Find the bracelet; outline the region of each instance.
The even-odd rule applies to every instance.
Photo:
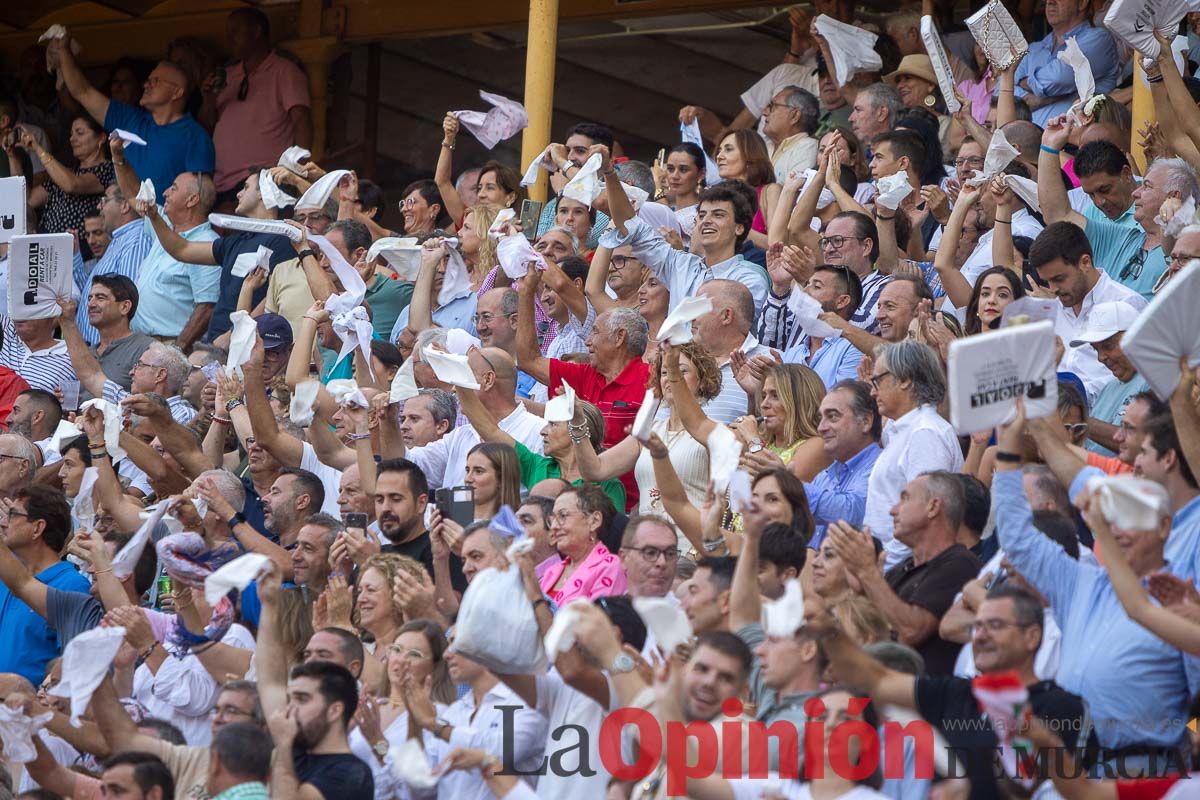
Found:
[[[790,56],[794,58],[798,58],[798,59],[803,57],[803,54],[797,53],[789,49],[788,54]]]
[[[307,248],[297,253],[298,260],[302,260],[307,257],[312,257],[319,260],[319,259],[315,250],[311,248]]]
[[[220,424],[232,424],[232,420],[229,418],[225,418],[217,416],[214,414],[212,418],[212,422]]]
[[[1014,90],[1012,89],[1004,89],[1002,88],[997,91],[1000,93],[1005,93],[1014,94]]]
[[[1011,224],[1011,219],[1007,220],[996,218],[994,221],[995,224]]]
[[[112,571],[111,566],[110,568],[94,570],[92,575],[97,575],[105,573],[111,573]]]
[[[369,432],[364,433],[354,433],[348,434],[347,438],[351,441],[357,441],[368,440],[372,438],[372,434]]]
[[[995,457],[996,461],[1006,463],[1020,463],[1024,460],[1020,454],[997,450],[995,453]]]
[[[139,654],[139,660],[144,661],[150,657],[150,656],[159,645],[159,644],[156,640],[147,648]]]
[[[1146,78],[1147,83],[1153,84],[1155,83],[1159,83],[1163,81],[1163,77],[1161,73],[1154,75],[1147,73]]]
[[[319,324],[321,320],[319,320],[316,318],[310,315],[305,314],[303,318],[306,319],[313,321]]]
[[[453,150],[455,149],[456,145],[455,143],[448,143],[445,141],[441,142],[441,147],[446,149]]]
[[[704,540],[703,547],[706,552],[713,552],[723,547],[726,543],[723,537],[718,539],[710,540]]]
[[[530,600],[531,604],[535,608],[540,604],[544,603],[547,607],[551,606],[549,601],[546,597],[542,596],[535,599]]]
[[[113,163],[116,166],[125,166],[127,162],[123,160],[122,161],[118,161],[114,160]]]
[[[191,655],[198,655],[212,648],[218,642],[210,641],[197,647],[191,648]],[[177,609],[182,607],[176,606]]]
[[[876,219],[884,221],[890,221],[895,219],[895,214],[888,216],[883,216],[876,213]]]
[[[1060,149],[1050,147],[1044,144],[1040,144],[1040,151],[1048,153],[1054,155],[1060,154]]]

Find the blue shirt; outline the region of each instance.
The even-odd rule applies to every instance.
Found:
[[[1057,53],[1066,49],[1066,39],[1076,38],[1078,45],[1090,63],[1095,81],[1095,94],[1107,94],[1114,89],[1120,76],[1120,64],[1113,38],[1106,29],[1095,27],[1085,21],[1064,35],[1061,44],[1055,48],[1055,36],[1053,32],[1041,40],[1030,44],[1028,53],[1020,63],[1015,74],[1015,96],[1024,97],[1030,93],[1020,85],[1025,80],[1032,93],[1040,98],[1060,98],[1033,111],[1033,122],[1044,128],[1049,119],[1067,112],[1072,104],[1078,99],[1072,68],[1057,58]]]
[[[1147,300],[1152,299],[1154,286],[1168,267],[1161,246],[1148,250],[1143,248],[1146,236],[1144,229],[1139,225],[1130,226],[1122,222],[1105,219],[1088,218],[1085,231],[1093,250],[1094,263],[1116,281],[1140,294]]]
[[[153,243],[149,253],[142,262],[138,281],[139,299],[137,311],[131,326],[133,330],[156,336],[175,337],[179,335],[199,304],[215,304],[219,295],[221,270],[214,266],[186,264],[171,257],[154,234],[150,220],[144,219],[145,232]],[[205,222],[179,234],[185,240],[195,242],[215,241],[218,237],[209,222]],[[169,226],[170,222],[160,207],[159,212]]]
[[[153,235],[145,235],[142,219],[136,219],[113,231],[111,243],[103,256],[97,263],[90,274],[80,282],[82,276],[78,270],[73,271],[80,290],[80,299],[76,322],[84,340],[93,346],[99,342],[100,334],[88,321],[88,299],[95,276],[107,274],[118,274],[130,278],[136,285],[139,280],[141,265],[156,239]]]
[[[856,379],[858,367],[864,354],[853,346],[846,337],[825,338],[809,362],[811,338],[806,336],[800,339],[797,344],[785,351],[782,357],[785,363],[795,363],[807,366],[817,373],[827,389],[843,379]]]
[[[431,315],[434,323],[439,326],[447,329],[454,328],[462,329],[474,336],[476,332],[474,319],[478,295],[473,293],[456,298],[449,303],[433,311]],[[411,304],[401,311],[392,330],[390,339],[393,343],[397,341],[401,333],[408,325],[411,308]]]
[[[212,244],[212,252],[216,263],[220,265],[220,278],[219,293],[204,341],[210,342],[231,328],[230,314],[237,309],[237,301],[243,279],[233,276],[232,269],[237,257],[244,253],[256,253],[259,246],[265,246],[271,250],[270,265],[271,270],[281,262],[295,257],[295,251],[290,240],[281,235],[245,232],[236,232],[217,238]],[[265,298],[267,289],[265,284],[253,294],[251,306],[255,306]]]
[[[118,128],[137,134],[148,143],[144,146],[130,145],[125,152],[127,160],[140,178],[153,180],[159,204],[163,202],[164,192],[182,172],[214,173],[215,169],[215,150],[211,137],[189,113],[166,125],[158,125],[148,111],[110,99],[104,123],[105,129],[110,132]]]
[[[809,543],[810,548],[819,549],[829,523],[842,520],[857,528],[862,524],[865,514],[865,506],[870,474],[882,449],[877,443],[872,442],[845,463],[836,461],[804,485],[810,507],[817,525],[813,538]]]
[[[1113,380],[1103,386],[1090,410],[1090,417],[1119,427],[1124,414],[1125,409],[1136,394],[1149,390],[1149,385],[1139,374],[1135,374],[1128,382]],[[1116,455],[1112,451],[1089,439],[1086,444],[1086,449],[1106,456]]]
[[[1196,658],[1187,656],[1129,618],[1123,609],[1104,568],[1072,559],[1059,545],[1034,527],[1020,470],[997,471],[992,479],[993,506],[997,514],[997,535],[1009,561],[1047,599],[1062,630],[1061,661],[1055,680],[1067,691],[1080,695],[1088,704],[1100,745],[1108,749],[1134,746],[1175,747],[1186,739],[1187,706],[1200,681]],[[1072,484],[1073,494],[1100,470],[1085,468]]]
[[[58,635],[41,616],[10,592],[6,585],[0,583],[0,672],[14,672],[28,679],[36,686],[43,680],[48,662],[60,654],[61,647]],[[87,593],[90,587],[88,581],[69,562],[61,561],[39,573],[36,577],[42,583],[63,591]]]
[[[1190,501],[1175,513],[1172,522],[1172,528],[1165,547],[1164,556],[1170,565],[1170,571],[1182,577],[1193,581],[1200,577],[1200,495]]]

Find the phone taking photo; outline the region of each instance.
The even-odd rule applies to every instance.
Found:
[[[368,525],[367,514],[358,512],[348,512],[343,515],[343,523],[347,529],[356,529],[365,531]]]
[[[443,519],[450,519],[465,528],[474,522],[474,487],[460,486],[449,488],[443,488],[435,490],[435,505]]]
[[[519,220],[522,227],[522,232],[528,240],[532,242],[537,237],[537,229],[544,203],[534,200],[526,199],[522,201]]]

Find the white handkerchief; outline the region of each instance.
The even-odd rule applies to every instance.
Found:
[[[1154,34],[1156,30],[1173,35],[1178,29],[1179,23],[1188,12],[1197,10],[1194,3],[1187,0],[1114,0],[1104,17],[1104,26],[1111,33],[1128,44],[1148,59],[1157,61],[1160,51],[1160,45]]]
[[[598,174],[602,164],[602,159],[600,153],[594,153],[588,158],[580,169],[563,188],[562,195],[590,207],[603,187]]]
[[[762,610],[764,634],[774,638],[789,638],[804,625],[804,603],[801,586],[798,580],[792,579],[785,583],[785,593],[777,600],[764,602]]]
[[[307,380],[299,383],[293,392],[290,407],[290,417],[293,422],[302,427],[307,427],[313,420],[313,406],[321,385],[318,380]]]
[[[555,614],[551,627],[547,631],[544,637],[544,646],[549,662],[553,665],[558,653],[567,651],[575,644],[574,628],[579,618],[578,606],[590,604],[587,599],[575,599],[568,603]]]
[[[985,156],[985,162],[983,171],[976,171],[973,177],[967,179],[967,183],[976,186],[981,186],[1003,170],[1019,155],[1019,151],[1009,143],[1002,131],[998,130],[993,133],[992,138]]]
[[[391,383],[389,399],[391,403],[398,403],[419,395],[419,389],[415,381],[414,370],[414,360],[410,356],[398,370]]]
[[[222,566],[205,579],[205,598],[207,603],[214,605],[232,589],[243,591],[253,581],[262,574],[265,566],[272,562],[268,556],[252,552],[246,553]]]
[[[715,492],[719,495],[725,492],[735,471],[737,471],[743,444],[726,425],[717,424],[710,433],[707,444],[710,464],[710,478],[713,482]]]
[[[622,187],[635,212],[639,212],[649,198],[649,194],[644,190],[638,187],[621,182]],[[603,191],[604,187],[601,186],[597,196]],[[595,197],[592,198],[594,203]]]
[[[827,187],[823,187],[817,201],[817,205],[818,209],[824,208],[836,202],[836,198],[831,190]],[[807,189],[810,183],[816,174],[816,169],[808,169],[804,170],[805,180],[800,192],[801,196]],[[819,230],[820,221],[814,218],[813,224],[817,225]]]
[[[446,338],[445,351],[455,355],[464,356],[473,348],[481,348],[483,343],[476,337],[459,328],[453,328],[446,331]]]
[[[1057,58],[1068,65],[1074,73],[1074,80],[1079,107],[1093,96],[1095,88],[1095,81],[1091,65],[1087,57],[1082,51],[1074,36],[1066,40],[1065,48],[1057,53]]]
[[[536,541],[531,536],[525,536],[515,540],[506,550],[506,557],[510,563],[516,564],[516,556],[526,553],[531,552],[536,545]]]
[[[494,107],[486,112],[474,111],[458,111],[452,112],[459,120],[460,124],[474,135],[486,149],[491,150],[501,141],[509,139],[528,125],[528,116],[522,104],[499,95],[493,94],[480,90],[480,97]]]
[[[906,171],[901,171],[877,180],[876,184],[879,193],[875,204],[890,210],[896,210],[899,206],[914,190]]]
[[[420,267],[422,248],[417,242],[417,237],[384,237],[373,242],[368,252],[367,258],[368,262],[373,262],[381,255],[401,280],[413,282],[417,279]]]
[[[752,479],[746,471],[738,468],[731,477],[728,486],[730,508],[737,513],[748,511],[752,502]]]
[[[794,285],[788,300],[788,307],[793,313],[800,328],[805,335],[822,339],[840,337],[842,332],[838,329],[819,319],[822,309],[819,302],[798,285]]]
[[[168,512],[171,505],[170,500],[163,500],[139,514],[143,521],[137,531],[113,558],[111,563],[113,575],[119,580],[124,580],[133,574],[147,544],[150,540],[154,530]]]
[[[1177,238],[1184,228],[1196,222],[1196,203],[1190,194],[1181,204],[1177,212],[1164,224],[1164,232],[1166,236]]]
[[[661,402],[659,398],[655,397],[653,390],[647,390],[642,403],[637,412],[631,431],[633,437],[644,444],[650,437]]]
[[[206,516],[208,512],[208,502],[199,497],[193,497],[191,501],[199,518],[203,520]]]
[[[433,771],[428,757],[417,738],[411,738],[406,740],[392,752],[393,774],[405,784],[417,789],[427,790],[432,789],[437,785],[439,778]]]
[[[240,367],[249,360],[255,344],[257,333],[257,323],[246,311],[238,310],[231,314],[232,329],[226,365],[226,376],[233,376]]]
[[[710,298],[706,296],[694,296],[685,298],[674,307],[660,326],[658,337],[659,342],[668,342],[673,345],[682,345],[692,341],[692,322],[712,310],[713,306]]]
[[[156,203],[156,191],[153,183],[150,178],[146,178],[141,183],[135,199],[140,201],[152,203]]]
[[[347,406],[352,405],[361,408],[369,408],[369,404],[356,382],[351,379],[337,379],[327,382],[326,387],[336,403],[340,406]]]
[[[438,296],[438,306],[445,306],[457,298],[471,294],[471,287],[468,271],[464,260],[459,248],[459,240],[455,238],[445,239],[448,253],[448,260],[443,279],[442,287]]]
[[[270,273],[270,260],[274,254],[273,250],[261,244],[256,251],[243,253],[237,256],[231,270],[231,276],[243,278],[256,269],[261,269]]]
[[[920,32],[925,49],[928,54],[944,101],[948,111],[952,114],[957,113],[962,107],[955,94],[956,85],[941,37],[931,16],[921,16],[920,27]]]
[[[94,467],[87,467],[84,472],[78,492],[72,504],[72,514],[77,522],[80,529],[90,530],[94,529],[96,514],[93,499],[94,488],[98,478],[98,470]]]
[[[123,141],[127,145],[139,145],[144,146],[148,144],[143,138],[136,134],[119,128],[116,128],[111,132]]]
[[[1020,28],[1000,0],[990,0],[985,6],[966,19],[966,24],[972,35],[981,47],[993,69],[998,70],[1006,69],[1015,61],[1025,56],[1029,52],[1029,47]]]
[[[526,276],[529,263],[535,264],[536,269],[546,270],[546,263],[542,255],[535,250],[523,234],[514,234],[500,238],[496,248],[496,259],[507,276],[513,280],[518,280]]]
[[[364,279],[342,254],[325,236],[310,233],[308,237],[311,242],[321,249],[329,261],[330,265],[345,293],[350,294],[346,301],[350,308],[360,305],[366,293],[366,285]],[[330,309],[331,313],[336,313],[334,309]]]
[[[300,162],[311,159],[311,152],[308,150],[299,146],[291,146],[284,151],[279,158],[278,165],[284,167],[297,174],[304,174],[305,170]]]
[[[481,388],[471,370],[466,356],[442,352],[426,347],[422,352],[423,360],[430,365],[439,380],[450,385],[470,389],[477,390]]]
[[[126,629],[122,627],[96,627],[79,634],[67,644],[62,659],[62,681],[47,692],[58,697],[70,698],[71,711],[70,718],[72,726],[78,728],[82,726],[81,718],[86,712],[93,694],[105,677],[126,635]]]
[[[549,172],[553,172],[557,166],[547,162],[546,159],[550,149],[548,145],[534,160],[527,168],[524,174],[521,182],[521,186],[530,186],[538,180],[538,173],[539,169],[543,169]]]
[[[1157,529],[1163,517],[1171,515],[1169,498],[1164,487],[1156,482],[1128,475],[1097,476],[1088,480],[1087,488],[1099,502],[1102,515],[1109,524],[1128,531],[1151,531]]]
[[[323,209],[330,196],[342,178],[350,174],[350,170],[340,169],[328,172],[311,185],[296,203],[296,209]]]
[[[209,223],[215,227],[246,232],[273,234],[284,236],[294,242],[299,242],[303,237],[302,231],[296,227],[280,220],[263,219],[213,213],[209,215]]]
[[[5,760],[12,763],[23,764],[36,760],[37,752],[32,737],[54,718],[53,712],[48,712],[31,718],[19,710],[0,703],[0,739],[3,745],[3,752]]]
[[[373,325],[364,306],[357,306],[349,311],[334,314],[332,318],[333,330],[342,343],[335,365],[353,353],[355,349],[359,349],[373,381],[374,377],[370,348],[373,335]]]
[[[866,30],[836,20],[822,13],[814,22],[817,32],[827,40],[834,63],[835,79],[839,87],[845,86],[849,79],[860,72],[879,71],[882,67],[882,60],[874,48],[879,36]]]
[[[501,239],[501,229],[505,224],[510,222],[516,218],[516,211],[511,208],[504,208],[496,216],[488,231],[489,235],[492,239]]]
[[[1166,400],[1175,392],[1180,380],[1180,358],[1187,355],[1189,365],[1193,368],[1200,364],[1200,320],[1196,313],[1196,298],[1200,296],[1200,260],[1192,260],[1175,275],[1154,297],[1150,305],[1143,309],[1121,340],[1121,349],[1161,399]]]
[[[561,393],[549,399],[545,405],[543,417],[548,422],[570,422],[574,417],[575,410],[576,392],[569,384],[563,380]]]
[[[38,42],[48,41],[52,39],[58,39],[65,38],[66,34],[66,30],[64,26],[56,23],[49,26],[45,32],[39,37]]]
[[[679,645],[688,643],[694,633],[685,612],[677,603],[660,597],[638,597],[633,599],[634,609],[642,619],[649,633],[653,635],[661,651],[668,656],[674,652]]]
[[[705,153],[705,179],[709,186],[719,181],[718,167],[712,160],[705,147],[699,127],[698,120],[694,120],[690,123],[680,123],[681,141],[691,143],[699,147],[701,151]]]
[[[267,168],[259,171],[259,188],[264,206],[269,209],[285,208],[296,203],[296,199],[282,190],[275,181]]]
[[[61,419],[50,439],[49,447],[60,453],[65,442],[82,435],[82,430],[75,424],[65,419]]]
[[[1036,212],[1040,212],[1040,205],[1036,181],[1017,175],[1005,175],[1005,184],[1030,208]]]
[[[120,406],[100,398],[96,398],[81,403],[80,412],[84,413],[91,408],[97,408],[103,416],[104,422],[104,434],[105,446],[113,463],[119,461],[124,458],[126,454],[119,442],[122,425],[122,412]]]
[[[683,234],[682,226],[675,212],[667,205],[655,202],[642,204],[637,210],[637,217],[648,224],[656,231],[665,228],[672,231],[682,238]]]

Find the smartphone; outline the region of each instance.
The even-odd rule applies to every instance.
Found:
[[[352,512],[348,512],[343,515],[343,523],[347,529],[356,529],[366,531],[368,522],[366,513]]]
[[[63,394],[62,405],[64,411],[78,411],[79,407],[80,383],[76,380],[64,380],[61,385],[62,393]]]
[[[435,491],[435,505],[442,517],[447,519],[451,519],[463,527],[469,526],[474,520],[474,487],[460,486],[449,488],[440,488]]]
[[[521,206],[519,220],[522,227],[522,231],[526,238],[532,242],[536,238],[538,225],[544,204],[539,201],[528,199],[524,199]]]

